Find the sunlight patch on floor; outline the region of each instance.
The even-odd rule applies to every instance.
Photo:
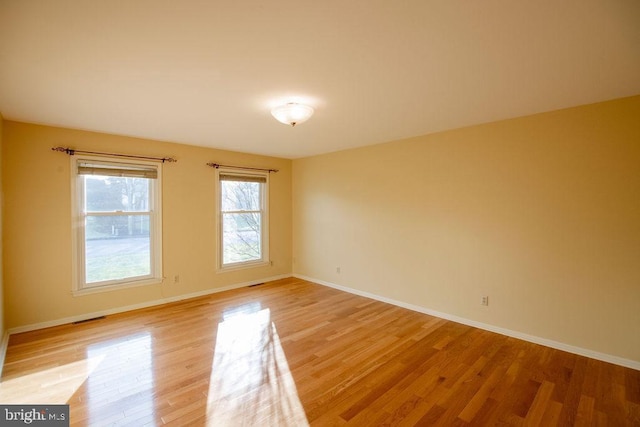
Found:
[[[86,388],[86,393],[79,397],[84,400],[87,406],[85,415],[72,410],[72,418],[87,418],[90,425],[103,425],[126,421],[130,425],[136,425],[139,420],[140,426],[154,419],[154,376],[152,352],[152,338],[149,333],[145,332],[91,345],[87,349],[87,358],[102,357],[102,362],[96,371],[87,379]]]
[[[98,355],[86,359],[36,372],[11,379],[5,380],[0,383],[0,401],[4,404],[66,404],[96,368],[104,360],[104,355]]]
[[[207,404],[207,423],[211,426],[237,426],[246,425],[275,426],[307,426],[308,422],[301,402],[274,324],[271,320],[270,309],[260,309],[259,305],[253,304],[245,309],[231,312],[225,316],[225,320],[219,324]]]

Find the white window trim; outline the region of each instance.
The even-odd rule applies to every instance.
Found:
[[[217,246],[217,272],[220,273],[266,266],[270,265],[269,245],[269,172],[247,172],[229,168],[217,168],[215,176],[216,184],[216,194],[215,201],[216,214]],[[261,226],[262,258],[259,260],[254,260],[223,265],[223,244],[222,203],[221,199],[222,195],[220,175],[223,174],[252,177],[262,177],[266,179],[263,187],[262,198],[262,222]]]
[[[152,161],[120,159],[115,159],[103,156],[81,155],[70,156],[71,168],[72,236],[72,295],[78,296],[149,285],[161,284],[163,280],[162,255],[162,168],[160,163]],[[82,161],[88,161],[111,164],[122,164],[136,166],[149,166],[157,169],[157,176],[155,186],[153,190],[153,214],[150,219],[150,226],[153,231],[150,235],[152,255],[151,264],[151,274],[140,278],[127,279],[115,281],[107,281],[97,286],[85,286],[85,256],[83,248],[84,244],[84,219],[81,213],[83,196],[80,191],[78,165]]]

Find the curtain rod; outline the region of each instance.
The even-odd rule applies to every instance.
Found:
[[[249,167],[244,167],[238,166],[226,165],[210,162],[206,165],[217,169],[223,167],[231,168],[235,169],[248,170],[263,171],[271,173],[276,173],[279,171],[276,169],[259,168]]]
[[[163,157],[143,156],[123,154],[110,153],[102,152],[98,152],[78,150],[62,147],[60,146],[52,148],[52,151],[63,152],[71,156],[78,154],[87,154],[102,155],[106,156],[123,158],[138,159],[151,160],[162,161],[162,163],[173,163],[178,161],[174,158],[170,157]]]

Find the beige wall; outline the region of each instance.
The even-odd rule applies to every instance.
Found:
[[[293,162],[294,273],[490,325],[634,361],[640,361],[640,109],[640,96],[482,125],[368,147],[297,160]],[[489,307],[479,305],[482,294],[490,297]]]
[[[5,121],[4,126],[4,221],[6,323],[8,328],[15,328],[167,298],[204,291],[291,273],[291,160],[237,153],[183,145]],[[51,151],[52,147],[60,145],[85,150],[177,157],[179,162],[165,165],[163,171],[163,254],[164,284],[75,297],[71,295],[72,276],[71,237],[70,159],[67,155]],[[280,172],[271,175],[270,198],[270,255],[275,265],[234,272],[216,273],[216,239],[214,203],[215,191],[214,170],[205,164],[210,161],[246,166],[278,168]],[[175,275],[181,276],[178,284],[172,283]]]

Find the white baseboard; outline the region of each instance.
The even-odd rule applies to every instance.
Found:
[[[221,292],[239,288],[246,287],[262,283],[292,277],[290,273],[246,282],[239,283],[222,287],[209,289],[197,292],[149,301],[137,304],[130,305],[74,316],[12,328],[7,331],[7,342],[9,334],[14,334],[36,330],[70,323],[123,312],[160,305]]]
[[[9,337],[10,335],[9,331],[4,331],[2,338],[2,340],[0,343],[0,383],[1,381],[3,368],[7,350],[8,348]]]
[[[458,323],[470,326],[537,344],[556,349],[629,368],[640,371],[640,361],[636,361],[587,349],[540,337],[535,336],[520,332],[460,317],[453,315],[432,310],[419,306],[384,297],[371,293],[343,286],[298,274],[293,274],[294,277],[312,282],[346,292],[380,301],[421,313],[452,321]]]

